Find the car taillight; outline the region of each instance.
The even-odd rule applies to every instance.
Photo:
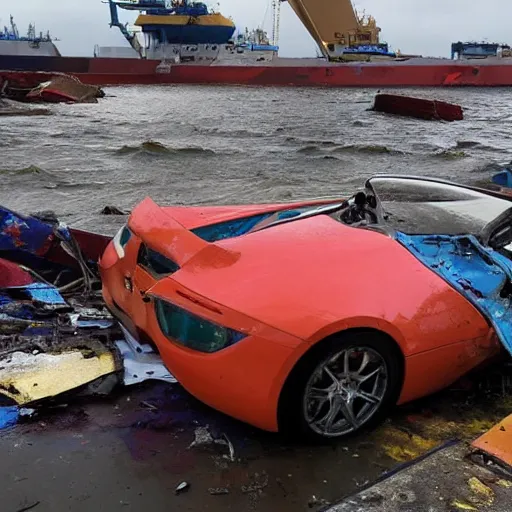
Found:
[[[244,339],[247,335],[229,328],[222,326],[195,315],[175,305],[161,299],[155,299],[155,310],[160,328],[166,337],[186,347],[200,352],[211,353],[217,352],[232,345]]]
[[[123,258],[125,254],[124,249],[128,243],[132,235],[132,234],[128,227],[125,224],[118,232],[113,239],[113,243],[119,258]]]

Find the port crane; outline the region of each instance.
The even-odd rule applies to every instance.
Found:
[[[323,55],[331,60],[335,60],[347,47],[368,46],[379,46],[379,34],[381,30],[372,16],[359,15],[350,0],[280,0],[277,2],[287,1],[315,41],[319,47]]]

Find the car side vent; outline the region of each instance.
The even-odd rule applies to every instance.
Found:
[[[170,275],[180,270],[180,266],[170,259],[151,249],[142,243],[139,249],[137,263],[139,265],[155,277],[162,277]]]

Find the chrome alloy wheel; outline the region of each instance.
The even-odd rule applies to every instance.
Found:
[[[389,383],[387,365],[383,357],[374,349],[367,347],[352,347],[341,350],[319,364],[309,379],[306,386],[303,401],[304,417],[309,426],[315,433],[325,437],[338,437],[355,431],[365,424],[378,410],[385,396]]]

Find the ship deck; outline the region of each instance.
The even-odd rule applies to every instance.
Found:
[[[370,62],[364,61],[334,62],[330,62],[323,58],[295,58],[279,57],[269,62],[257,62],[258,67],[337,67],[384,66],[459,66],[463,67],[472,66],[499,66],[512,65],[512,58],[496,58],[453,60],[445,58],[414,57],[402,60],[376,59]],[[227,65],[228,62],[220,60],[215,65]],[[247,62],[238,64],[242,66],[250,66],[250,63]],[[229,65],[237,65],[230,61]]]

